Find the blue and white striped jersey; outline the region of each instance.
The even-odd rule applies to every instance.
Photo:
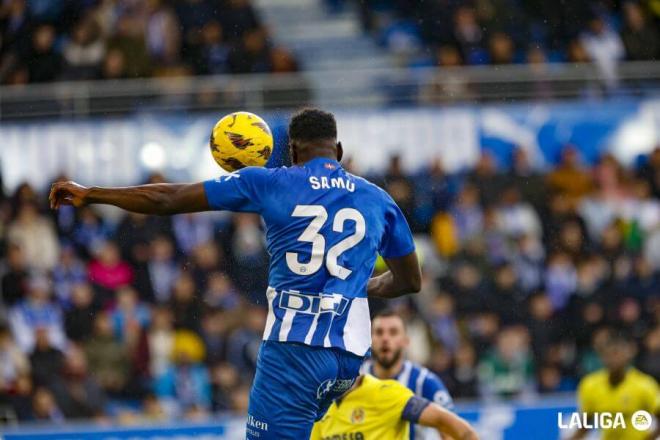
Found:
[[[414,392],[416,396],[425,398],[447,409],[452,410],[454,406],[453,401],[447,389],[441,379],[435,374],[426,368],[411,361],[405,360],[399,373],[393,378]],[[410,440],[434,440],[439,438],[436,430],[413,424],[411,424],[410,436]],[[361,369],[361,374],[374,374],[373,369],[373,360],[366,360]]]
[[[271,258],[267,296],[270,307],[263,339],[303,343],[308,345],[339,348],[361,356],[366,354],[370,346],[370,321],[366,290],[367,282],[372,273],[378,253],[387,258],[401,257],[415,251],[412,235],[403,214],[388,194],[377,186],[345,171],[337,161],[318,157],[302,166],[282,167],[269,169],[250,167],[204,183],[209,206],[214,209],[258,213],[263,217],[266,227],[267,248]]]

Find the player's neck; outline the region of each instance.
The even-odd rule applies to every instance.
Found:
[[[397,376],[401,370],[404,362],[403,357],[402,357],[390,367],[386,368],[380,364],[376,362],[373,363],[373,372],[376,377],[380,379],[391,379]]]
[[[317,154],[311,155],[311,154],[300,158],[298,162],[301,165],[307,164],[306,163],[316,159],[326,159],[330,160],[337,161],[336,153],[330,152],[326,153],[328,154]]]
[[[624,380],[628,370],[627,368],[622,370],[609,371],[608,379],[611,386],[616,386],[620,384]]]

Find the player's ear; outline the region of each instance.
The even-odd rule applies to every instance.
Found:
[[[293,165],[297,164],[298,162],[298,160],[296,148],[294,142],[290,142],[289,144],[289,148],[291,160]]]
[[[341,160],[343,156],[343,147],[341,143],[342,142],[337,142],[336,148],[337,150],[337,161],[341,161]]]

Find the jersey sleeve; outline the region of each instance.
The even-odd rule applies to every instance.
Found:
[[[412,396],[406,404],[402,413],[401,418],[412,423],[417,423],[422,413],[427,406],[432,402],[425,398],[417,396]]]
[[[225,210],[239,212],[249,212],[260,213],[263,208],[263,200],[268,191],[267,189],[272,171],[264,168],[256,167],[248,167],[238,171],[210,180],[203,182],[208,204],[213,210]]]
[[[393,421],[400,420],[409,401],[414,396],[413,392],[406,387],[393,380],[387,380],[381,387],[378,392],[378,396],[373,397],[380,399],[382,406],[382,410],[383,418],[392,419]]]
[[[454,405],[452,398],[444,384],[438,376],[431,372],[429,372],[424,382],[422,390],[422,397],[447,409],[453,409]]]
[[[403,213],[393,200],[388,196],[387,208],[385,214],[385,227],[384,234],[381,241],[379,251],[380,255],[384,258],[395,258],[404,256],[413,252],[415,248],[411,231]]]

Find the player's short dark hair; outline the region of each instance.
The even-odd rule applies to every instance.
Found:
[[[607,345],[627,345],[634,344],[635,340],[629,330],[624,328],[618,327],[612,327],[608,329],[607,336]]]
[[[313,141],[323,139],[337,139],[337,127],[335,118],[333,114],[319,109],[312,108],[308,108],[300,111],[293,115],[288,128],[289,138],[293,140],[308,141]]]
[[[372,320],[373,321],[374,321],[378,318],[385,318],[394,317],[399,318],[402,322],[404,326],[404,330],[406,326],[405,322],[402,316],[393,309],[389,308],[386,308],[379,311],[373,315]]]

